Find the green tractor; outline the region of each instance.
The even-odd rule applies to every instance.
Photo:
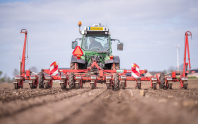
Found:
[[[103,26],[100,25],[102,24],[95,24],[92,26],[85,27],[84,30],[80,31],[81,23],[81,22],[78,23],[79,27],[79,31],[82,36],[82,38],[78,38],[74,41],[72,41],[72,49],[75,49],[71,58],[70,70],[71,69],[86,69],[90,67],[92,65],[93,61],[97,61],[96,62],[100,68],[100,69],[109,70],[119,70],[120,68],[120,60],[119,56],[113,56],[112,54],[112,50],[111,45],[112,45],[111,41],[118,41],[117,46],[117,50],[123,50],[123,43],[116,39],[111,39],[109,30],[107,27]],[[91,73],[97,74],[98,73],[98,69],[93,67],[92,69],[91,67]],[[78,40],[80,40],[81,41],[80,50],[78,49],[79,50],[76,49],[78,45]]]

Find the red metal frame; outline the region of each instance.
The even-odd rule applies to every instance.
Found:
[[[31,75],[31,74],[30,70],[26,70],[25,72],[25,61],[26,57],[25,59],[26,49],[26,45],[27,35],[27,31],[26,29],[22,29],[20,33],[25,33],[24,46],[23,45],[22,59],[20,63],[20,72],[19,74],[21,75],[16,75],[15,78],[17,82],[18,86],[18,88],[23,88],[23,84],[25,80],[32,80],[33,85],[36,89],[37,88],[38,82],[38,75]]]
[[[75,68],[74,70],[66,69],[58,69],[59,74],[58,76],[54,76],[50,75],[50,69],[43,69],[44,75],[44,80],[47,80],[48,86],[51,87],[52,87],[52,81],[55,80],[62,80],[66,85],[67,86],[69,78],[69,74],[72,72],[73,74],[77,76],[81,76],[80,80],[75,77],[74,76],[74,80],[79,82],[81,88],[84,80],[89,81],[94,80],[90,78],[92,77],[91,76],[87,77],[86,73],[90,73],[92,67],[97,68],[99,76],[94,79],[95,87],[97,87],[97,80],[104,81],[110,81],[110,87],[114,86],[114,74],[117,73],[118,73],[119,77],[119,80],[124,82],[125,80],[125,86],[127,85],[126,81],[136,81],[136,85],[137,83],[141,83],[141,81],[150,81],[151,83],[151,88],[153,88],[153,83],[154,79],[151,79],[155,76],[147,77],[140,77],[136,78],[124,75],[127,73],[131,73],[133,71],[131,70],[115,70],[115,63],[113,63],[113,70],[105,70],[100,68],[95,60],[93,60],[93,62],[91,66],[86,69],[80,70],[82,69],[77,69],[77,63],[75,63]],[[20,66],[20,75],[16,76],[15,77],[19,87],[23,88],[23,81],[26,80],[32,80],[32,82],[35,87],[36,88],[38,84],[38,75],[31,75],[30,69],[25,71],[25,58],[26,46],[27,30],[22,28],[21,33],[25,33],[25,37],[23,49],[22,58]],[[189,73],[191,69],[190,60],[190,56],[189,49],[188,36],[192,36],[191,32],[187,31],[185,34],[186,38],[185,39],[185,46],[184,59],[183,74],[179,77],[181,78],[176,78],[176,74],[179,72],[172,72],[172,80],[170,81],[174,82],[178,81],[181,83],[181,87],[183,88],[183,84],[182,77],[186,77],[185,73],[187,73],[187,67],[188,63],[186,63],[186,51],[188,52],[189,68]],[[161,83],[159,79],[159,75],[156,75],[155,78],[156,78],[155,82],[159,84]],[[168,77],[165,77],[165,84],[167,88],[170,80],[167,80]],[[148,72],[147,71],[147,70],[140,70],[140,75]],[[61,79],[61,76],[65,76],[65,78]],[[46,79],[46,76],[51,77],[48,79]],[[126,76],[126,78],[124,77],[121,78],[122,75]],[[108,79],[105,78],[108,76]],[[110,79],[109,77],[110,75]]]

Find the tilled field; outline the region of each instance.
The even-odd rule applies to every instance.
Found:
[[[84,85],[84,88],[76,90],[77,89],[69,90],[62,90],[59,84],[54,84],[52,89],[30,89],[28,84],[24,84],[24,88],[22,89],[15,90],[13,84],[0,84],[0,124],[28,124],[41,123],[45,124],[54,123],[58,124],[69,123],[80,124],[78,123],[87,124],[102,124],[106,123],[111,124],[121,124],[132,123],[136,124],[141,123],[141,124],[148,123],[177,124],[175,123],[184,124],[188,123],[191,124],[198,124],[198,80],[190,80],[187,91],[179,88],[179,82],[173,83],[173,89],[163,90],[153,90],[149,88],[151,82],[142,82],[142,90],[135,89],[135,82],[127,82],[127,89],[117,91],[107,90],[105,84],[98,84],[98,88],[91,90],[88,83]]]

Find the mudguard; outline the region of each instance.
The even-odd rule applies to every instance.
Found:
[[[120,63],[120,59],[119,56],[115,56],[114,55],[113,60],[107,59],[109,60],[105,60],[105,64],[116,63]]]
[[[82,63],[80,64],[85,64],[85,60],[81,59],[77,59],[77,56],[73,56],[72,54],[71,61],[71,62]]]

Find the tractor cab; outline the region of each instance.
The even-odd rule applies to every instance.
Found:
[[[101,69],[110,69],[116,66],[117,64],[117,68],[115,69],[119,69],[119,67],[120,61],[119,56],[113,56],[112,54],[112,50],[111,45],[112,41],[118,41],[117,48],[119,50],[123,50],[123,43],[116,39],[111,39],[109,28],[101,25],[102,24],[95,24],[91,26],[87,26],[83,28],[85,29],[81,31],[80,29],[81,25],[81,22],[79,22],[79,31],[82,36],[82,38],[78,38],[74,41],[72,43],[72,49],[74,49],[74,53],[73,51],[74,54],[78,45],[78,49],[81,49],[83,54],[81,55],[72,55],[71,64],[72,65],[75,63],[78,63],[74,65],[79,65],[78,66],[77,69],[80,69],[90,67],[93,63],[93,59],[96,60],[97,64],[99,65]],[[77,40],[79,40],[81,41],[81,45],[79,47]],[[72,69],[75,68],[77,68],[72,66],[71,70]]]

